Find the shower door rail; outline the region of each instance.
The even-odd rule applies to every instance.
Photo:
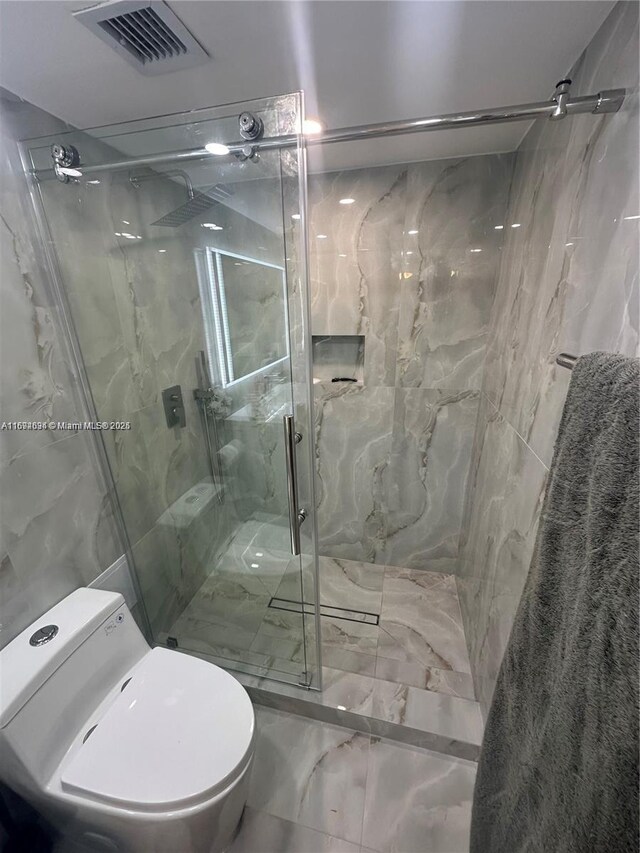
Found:
[[[571,81],[563,80],[557,84],[551,100],[461,112],[353,126],[324,131],[311,135],[303,135],[306,145],[317,145],[355,141],[397,135],[532,120],[545,117],[551,120],[558,120],[573,115],[589,113],[596,115],[619,112],[627,91],[622,88],[603,90],[595,94],[571,97],[569,91]],[[229,156],[244,159],[260,151],[269,151],[300,146],[301,134],[289,134],[252,140],[249,144],[245,141],[235,141],[225,144],[219,143],[215,154],[203,147],[156,154],[96,165],[78,166],[81,174],[158,165],[169,162],[185,162],[208,158],[223,160]],[[36,169],[31,172],[40,179],[46,180],[55,176],[55,169]]]

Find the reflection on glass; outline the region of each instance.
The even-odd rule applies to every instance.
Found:
[[[208,254],[208,266],[210,293],[215,327],[215,342],[219,364],[221,368],[223,386],[227,386],[260,370],[278,364],[288,356],[287,313],[285,272],[282,267],[247,257],[218,250],[210,250]]]

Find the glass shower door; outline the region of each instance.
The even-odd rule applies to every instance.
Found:
[[[310,406],[309,335],[303,234],[305,165],[302,147],[226,154],[221,146],[239,139],[239,114],[250,113],[263,123],[265,138],[295,134],[303,121],[300,94],[26,141],[25,150],[36,174],[43,238],[52,249],[52,268],[77,339],[96,420],[118,426],[100,433],[130,546],[130,561],[136,573],[155,642],[187,651],[253,674],[319,686]],[[56,179],[51,170],[51,144],[76,149],[80,158]]]

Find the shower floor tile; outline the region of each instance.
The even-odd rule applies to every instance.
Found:
[[[258,535],[272,543],[281,535],[279,528],[269,530],[267,522],[251,521],[245,525],[168,634],[177,638],[180,649],[207,656],[225,667],[248,674],[245,684],[262,703],[305,715],[317,720],[335,722],[464,758],[475,757],[482,732],[482,721],[475,699],[454,575],[320,557],[321,603],[377,615],[380,624],[365,623],[335,615],[321,617],[324,692],[303,691],[297,686],[304,663],[303,623],[300,613],[269,607],[272,596],[299,600],[299,573],[289,554],[256,544]],[[253,675],[261,670],[288,684]]]
[[[350,587],[351,594],[342,605],[364,610],[364,603],[376,605],[370,591],[379,586],[379,606],[367,611],[379,614],[379,625],[371,625],[325,616],[321,618],[323,662],[326,666],[426,690],[471,699],[475,698],[460,608],[454,576],[435,572],[413,570],[325,558],[320,558],[321,599],[324,603],[326,585],[334,591]],[[357,590],[352,582],[352,577],[358,579]]]

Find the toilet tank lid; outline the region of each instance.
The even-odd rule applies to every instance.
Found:
[[[10,642],[0,653],[0,728],[4,728],[23,707],[42,685],[83,642],[114,612],[125,602],[121,594],[96,589],[79,588],[57,604]],[[40,645],[31,645],[30,638],[40,629],[53,625],[58,629],[52,639]]]

